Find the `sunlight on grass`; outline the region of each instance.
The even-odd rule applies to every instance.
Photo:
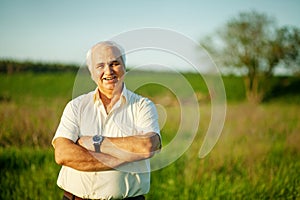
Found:
[[[234,97],[234,90],[230,91],[230,97],[224,129],[218,142],[208,156],[203,159],[197,157],[210,121],[211,110],[207,94],[203,85],[197,85],[197,89],[201,119],[199,125],[199,129],[193,143],[181,157],[165,168],[152,172],[151,189],[146,199],[287,199],[295,199],[300,198],[300,141],[299,104],[280,101],[272,101],[259,105],[248,104]],[[0,146],[1,186],[0,199],[9,199],[13,196],[16,199],[61,199],[61,192],[56,185],[56,180],[59,168],[54,161],[51,141],[61,116],[64,107],[72,95],[72,82],[74,78],[73,74],[58,75],[44,75],[38,76],[30,74],[7,77],[2,76],[0,107]],[[137,90],[143,95],[148,96],[159,105],[159,115],[165,116],[165,120],[161,121],[162,128],[161,132],[164,146],[169,144],[175,136],[181,119],[179,105],[174,95],[165,88],[146,86]],[[41,89],[30,90],[34,85],[49,86],[46,90]],[[197,83],[196,78],[190,75],[192,82]],[[55,80],[60,82],[57,84],[50,84]],[[228,77],[225,82],[231,82]],[[69,87],[62,87],[65,83]],[[234,84],[235,90],[239,87]],[[236,93],[242,94],[243,90]],[[240,82],[234,79],[235,83]]]

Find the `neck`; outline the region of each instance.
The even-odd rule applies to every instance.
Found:
[[[99,89],[100,98],[103,100],[104,99],[110,99],[111,101],[112,97],[113,99],[114,93],[113,91],[104,91],[101,89]]]
[[[107,95],[103,94],[100,91],[100,97],[105,109],[107,114],[110,112],[114,105],[119,99],[120,98],[120,94],[115,95],[108,97]]]
[[[112,90],[104,91],[99,88],[98,87],[99,95],[99,96],[105,108],[107,113],[109,113],[113,106],[119,99],[121,95],[123,86],[121,87],[116,90]]]

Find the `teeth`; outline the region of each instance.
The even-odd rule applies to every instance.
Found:
[[[111,80],[115,78],[113,77],[109,77],[111,78],[104,78],[104,80]]]

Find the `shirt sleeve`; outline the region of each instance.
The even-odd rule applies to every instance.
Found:
[[[52,144],[53,146],[53,142],[56,138],[61,137],[69,139],[75,142],[76,142],[79,136],[79,129],[78,122],[77,107],[74,102],[75,101],[70,101],[66,106],[64,110],[59,124],[54,137],[52,141]]]
[[[158,116],[156,108],[153,102],[146,98],[145,98],[141,101],[140,106],[140,108],[138,113],[137,126],[139,130],[140,131],[144,133],[154,132],[160,135],[160,130],[158,120]]]

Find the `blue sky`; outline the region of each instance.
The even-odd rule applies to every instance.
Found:
[[[20,60],[46,61],[51,62],[76,63],[80,63],[84,62],[86,51],[94,44],[99,41],[108,39],[123,32],[145,27],[154,27],[170,29],[186,36],[196,41],[213,32],[231,18],[235,16],[242,11],[256,10],[274,16],[277,20],[279,25],[292,25],[300,27],[300,1],[296,0],[230,0],[222,1],[212,0],[208,1],[200,0],[181,1],[169,0],[151,0],[146,1],[140,0],[114,0],[110,1],[98,0],[81,1],[77,0],[0,0],[0,58],[12,58]]]

